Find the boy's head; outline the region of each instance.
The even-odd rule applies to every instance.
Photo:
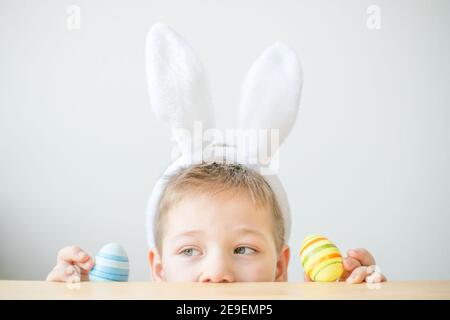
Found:
[[[241,165],[215,162],[193,165],[176,173],[169,178],[160,201],[159,210],[154,222],[155,247],[148,252],[153,278],[158,281],[189,281],[212,282],[257,281],[286,281],[289,258],[289,248],[285,243],[285,234],[283,217],[277,200],[273,191],[263,176],[251,169]]]

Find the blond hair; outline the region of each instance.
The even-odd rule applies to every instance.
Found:
[[[276,197],[272,189],[263,176],[254,170],[239,164],[211,162],[207,163],[196,164],[181,170],[169,177],[161,198],[158,212],[155,217],[154,224],[155,245],[161,253],[164,224],[164,217],[170,209],[187,195],[198,194],[209,194],[213,195],[223,192],[240,192],[244,191],[248,194],[255,205],[270,209],[273,223],[273,232],[276,248],[279,254],[285,242],[285,230],[283,217]]]

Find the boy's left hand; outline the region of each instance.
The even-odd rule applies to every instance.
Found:
[[[344,272],[339,281],[345,281],[352,284],[360,283],[364,282],[371,283],[377,283],[387,281],[386,277],[379,271],[375,263],[375,260],[369,251],[363,248],[359,248],[355,249],[352,249],[347,252],[348,256],[344,258],[343,264],[344,268]],[[305,281],[311,281],[305,273]]]
[[[356,249],[352,249],[347,252],[348,256],[344,258],[344,272],[340,280],[351,284],[364,282],[373,283],[377,283],[382,282],[387,280],[376,265],[375,260],[369,251],[363,248],[358,248]]]

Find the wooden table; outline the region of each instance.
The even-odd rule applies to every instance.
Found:
[[[344,283],[290,283],[241,283],[219,284],[185,283],[158,283],[152,282],[102,283],[85,282],[73,285],[62,283],[35,281],[0,281],[0,299],[135,299],[184,299],[188,300],[197,299],[213,299],[217,300],[242,299],[261,299],[265,300],[280,299],[373,299],[450,299],[450,281],[425,281],[403,282],[391,281],[375,285],[362,284],[352,285]]]

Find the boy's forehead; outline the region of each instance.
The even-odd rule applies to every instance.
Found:
[[[259,205],[253,201],[247,195],[241,194],[236,194],[232,197],[225,195],[218,194],[213,196],[205,195],[192,196],[184,199],[174,206],[167,212],[166,231],[177,229],[177,233],[184,232],[191,232],[191,236],[196,231],[200,231],[213,228],[218,230],[223,229],[241,233],[251,233],[256,234],[261,233],[260,229],[270,231],[272,221],[269,208]]]

